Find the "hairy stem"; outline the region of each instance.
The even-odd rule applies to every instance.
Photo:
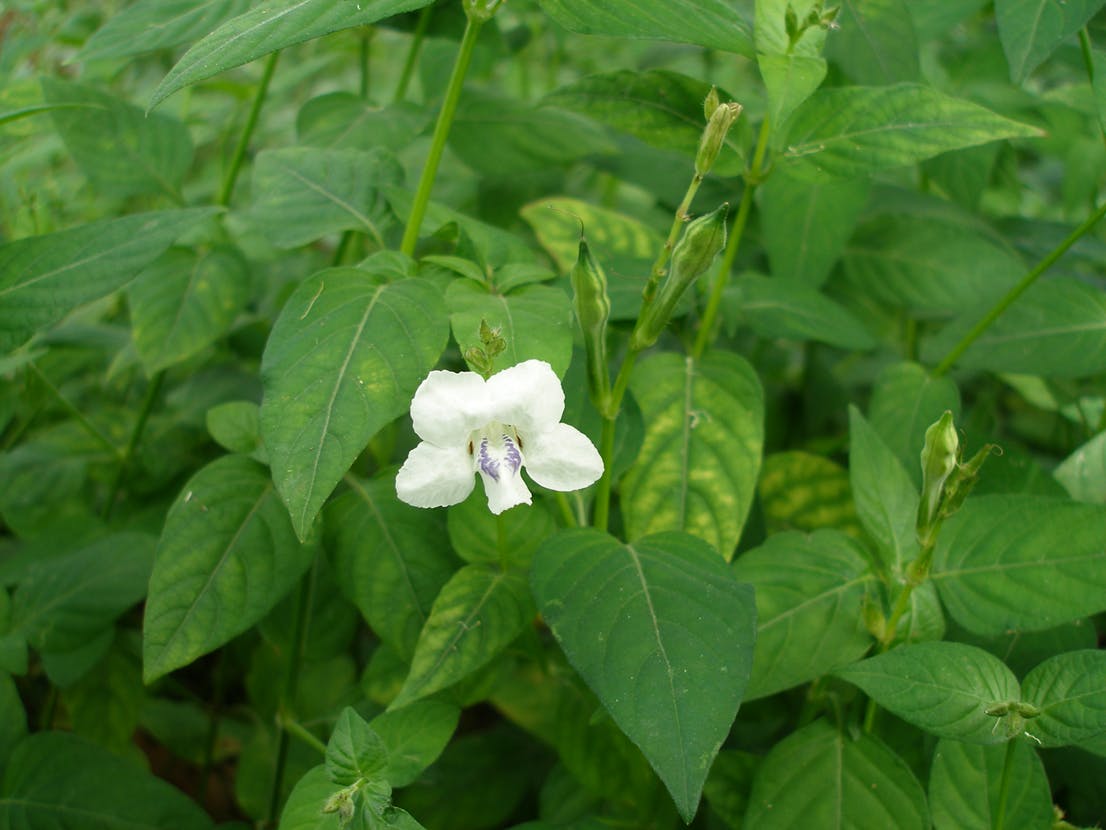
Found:
[[[238,176],[259,117],[280,53],[277,51],[270,54],[266,62],[261,79],[244,126],[233,152],[229,166],[217,199],[217,205],[226,206],[230,203]]]

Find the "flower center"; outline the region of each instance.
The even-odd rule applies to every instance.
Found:
[[[494,481],[499,482],[502,476],[513,477],[518,475],[523,463],[521,451],[522,442],[513,426],[493,422],[472,433],[469,443],[469,452],[473,455],[474,469]]]

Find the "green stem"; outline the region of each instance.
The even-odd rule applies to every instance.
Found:
[[[360,76],[359,93],[361,98],[365,99],[369,98],[370,82],[370,45],[375,29],[366,26],[361,28],[359,46],[359,62]]]
[[[616,421],[629,381],[638,352],[631,348],[624,358],[613,386],[610,399],[610,409],[602,414],[604,419],[601,433],[599,450],[603,463],[603,471],[597,485],[593,516],[593,527],[606,532],[608,527],[612,481],[612,470]]]
[[[1007,741],[1005,751],[1003,767],[1001,775],[998,803],[992,824],[992,830],[1004,830],[1006,809],[1011,782],[1011,774],[1016,746],[1016,738]]]
[[[650,271],[649,279],[643,293],[643,312],[652,301],[661,280],[665,273],[665,268],[684,225],[688,221],[690,206],[703,180],[703,176],[695,172],[682,200],[675,213],[669,233]]]
[[[244,126],[232,155],[230,164],[217,199],[217,204],[221,206],[229,205],[240,170],[243,162],[273,75],[280,53],[278,50],[270,54],[266,62],[260,82]]]
[[[404,100],[428,26],[430,20],[433,4],[423,7],[414,32],[412,41],[409,48],[393,98],[393,102],[397,103]]]
[[[142,437],[154,404],[159,393],[164,377],[164,372],[158,372],[152,379],[147,388],[138,417],[127,445],[118,463],[109,491],[108,498],[103,511],[102,518],[107,520],[110,516],[122,486],[125,474],[132,460],[138,445]]]
[[[75,419],[88,434],[109,451],[113,458],[117,459],[121,458],[119,450],[114,443],[79,410],[74,404],[70,402],[42,371],[35,362],[31,361],[27,364],[39,381],[68,413]]]
[[[767,116],[762,122],[751,167],[744,177],[744,188],[738,210],[708,301],[692,351],[692,359],[699,360],[711,340],[723,297],[752,206],[753,196],[763,174],[763,167],[770,130],[770,123]]]
[[[934,377],[940,377],[947,373],[970,347],[1024,292],[1106,214],[1106,201],[1090,215],[1090,216],[1039,262],[991,309],[972,328],[950,351],[940,362],[933,371]]]
[[[554,495],[563,520],[567,527],[579,527],[579,522],[573,509],[566,493],[559,491],[555,491]]]
[[[325,756],[327,751],[327,746],[316,736],[294,719],[281,717],[280,722],[282,729],[318,751]]]
[[[317,571],[317,559],[307,574],[303,577],[294,612],[292,648],[283,681],[278,718],[278,723],[282,724],[295,718],[290,717],[298,691],[299,674],[305,650],[309,628],[310,609],[312,602]],[[268,813],[264,826],[275,827],[279,816],[284,776],[288,753],[289,732],[283,728],[279,732],[276,760],[270,793]]]
[[[409,256],[413,256],[424,216],[427,208],[439,164],[443,153],[475,45],[484,21],[469,15],[461,43],[435,127],[429,153],[418,184],[411,210],[399,250]]]

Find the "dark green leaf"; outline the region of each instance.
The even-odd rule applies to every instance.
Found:
[[[421,773],[437,759],[451,739],[457,726],[460,710],[455,706],[435,700],[423,700],[408,705],[401,709],[381,713],[369,723],[387,749],[387,766],[380,775],[395,788],[407,786],[417,779]]]
[[[0,775],[1,777],[9,757],[14,749],[27,733],[28,729],[27,718],[23,703],[13,680],[7,673],[0,671]]]
[[[1064,0],[1063,4],[1049,0],[995,0],[995,14],[1000,39],[1009,64],[1011,80],[1019,84],[1064,41],[1076,34],[1103,6],[1103,0]]]
[[[552,516],[541,503],[510,510],[498,516],[492,515],[487,506],[487,497],[478,487],[465,501],[447,509],[447,524],[450,543],[458,556],[470,563],[496,564],[506,561],[513,567],[527,568],[537,547],[556,530],[556,524]]]
[[[828,37],[827,56],[842,68],[845,75],[856,84],[884,85],[918,80],[920,75],[918,45],[911,17],[911,10],[906,0],[843,0],[835,23],[840,27]]]
[[[379,147],[398,152],[408,145],[430,122],[433,113],[426,109],[409,103],[398,103],[384,107],[377,106],[359,95],[347,92],[333,92],[310,99],[298,112],[296,125],[299,144],[334,149],[354,149],[367,151]]]
[[[86,42],[74,60],[81,61],[128,57],[134,55],[171,48],[198,40],[227,20],[245,11],[249,5],[248,0],[139,0],[112,15]]]
[[[1040,664],[1025,677],[1022,686],[1022,699],[1040,709],[1040,715],[1027,721],[1025,728],[1044,747],[1064,746],[1106,733],[1106,651],[1087,649],[1057,655]]]

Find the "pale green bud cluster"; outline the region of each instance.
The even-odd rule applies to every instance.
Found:
[[[506,342],[501,336],[501,329],[498,327],[492,328],[483,318],[480,323],[479,334],[482,346],[475,346],[466,350],[463,355],[467,363],[477,372],[487,378],[492,374],[493,370],[494,359],[506,349]]]
[[[697,176],[704,176],[710,171],[724,144],[729,131],[742,112],[742,106],[736,103],[719,104],[717,90],[713,86],[704,103],[704,109],[708,122],[702,134],[695,161],[695,168]]]

